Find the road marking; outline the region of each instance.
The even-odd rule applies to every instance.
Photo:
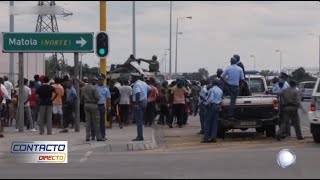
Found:
[[[86,152],[84,156],[80,159],[80,163],[82,163],[86,161],[87,161],[88,157],[92,154],[92,151],[87,151],[89,152]]]

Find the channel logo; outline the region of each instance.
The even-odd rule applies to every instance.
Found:
[[[16,157],[18,161],[25,163],[68,163],[68,142],[66,141],[32,141],[28,142],[24,141],[24,142],[20,141],[22,142],[13,142],[11,146],[11,154]]]

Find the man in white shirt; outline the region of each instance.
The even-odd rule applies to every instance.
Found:
[[[28,80],[26,79],[24,79],[23,96],[24,106],[24,110],[27,121],[29,125],[29,129],[31,132],[35,132],[37,131],[34,127],[33,121],[31,113],[30,105],[29,100],[31,96],[31,89],[27,86],[28,82]],[[18,131],[18,127],[19,113],[17,113],[16,124],[16,131]]]
[[[13,84],[9,81],[8,76],[4,76],[4,85],[8,93],[9,98],[11,99],[12,92],[13,88]]]
[[[9,81],[8,76],[4,76],[4,85],[7,91],[8,95],[9,98],[12,99],[12,95],[13,91],[14,88],[12,83]],[[9,119],[9,118],[15,116],[12,114],[10,114],[10,112],[12,113],[12,110],[9,110],[13,108],[11,101],[6,101],[6,119],[8,123]]]
[[[129,85],[129,84],[128,80],[124,80],[122,85],[119,90],[120,94],[120,103],[119,101],[120,107],[120,118],[121,124],[126,126],[130,123],[128,121],[129,117],[129,113],[130,103],[130,98],[132,93],[132,89]]]

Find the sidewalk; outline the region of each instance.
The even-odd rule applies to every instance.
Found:
[[[110,152],[121,151],[144,150],[157,148],[155,137],[155,129],[148,127],[144,127],[144,135],[145,141],[136,142],[130,141],[136,137],[136,126],[132,125],[121,129],[115,125],[112,129],[106,129],[107,141],[102,142],[92,141],[86,142],[85,140],[86,134],[85,130],[85,126],[82,122],[80,125],[80,132],[74,132],[74,129],[69,129],[69,133],[59,133],[60,129],[53,128],[53,135],[46,135],[46,129],[44,135],[39,135],[39,132],[30,132],[26,130],[22,133],[16,132],[14,127],[5,127],[4,132],[4,138],[0,138],[0,153],[6,153],[10,152],[12,142],[17,141],[68,141],[69,151],[76,151],[100,147],[105,147],[106,151]]]

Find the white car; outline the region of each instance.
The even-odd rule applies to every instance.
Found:
[[[310,127],[313,138],[315,143],[320,143],[320,78],[318,78],[315,85],[312,93],[312,97],[310,106],[310,110],[308,114],[310,123]]]

